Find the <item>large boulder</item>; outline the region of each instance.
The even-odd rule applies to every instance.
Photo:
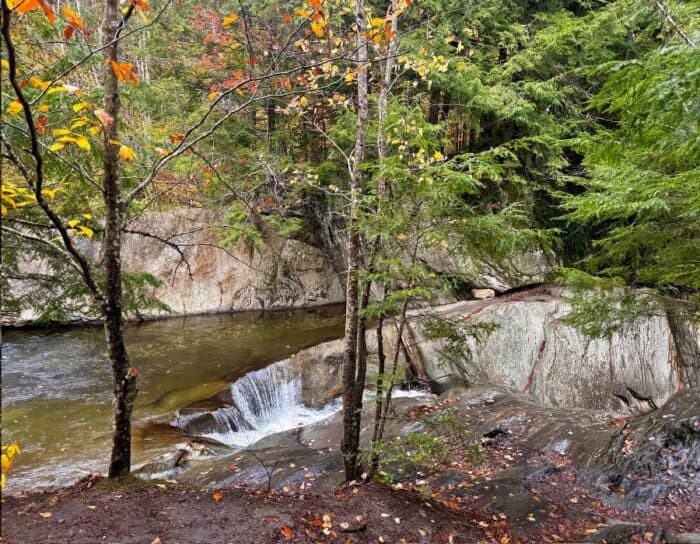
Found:
[[[309,407],[318,408],[334,398],[340,396],[342,392],[342,382],[344,353],[342,340],[335,340],[306,349],[294,355],[291,359],[294,365],[298,367],[301,375],[302,391],[302,402]]]
[[[519,293],[515,295],[476,301],[464,301],[414,313],[412,326],[414,344],[420,352],[428,375],[438,391],[456,383],[498,383],[528,395],[531,399],[547,406],[580,407],[617,410],[635,414],[647,413],[662,405],[684,382],[684,374],[678,366],[678,354],[668,322],[664,316],[640,319],[609,337],[592,339],[563,321],[570,309],[559,288],[537,294]],[[459,330],[468,330],[476,325],[482,325],[480,337],[466,336],[463,343],[449,346],[445,340],[431,338],[428,314],[446,319]]]

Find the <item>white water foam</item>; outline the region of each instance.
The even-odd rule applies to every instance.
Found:
[[[341,409],[343,403],[338,397],[319,409],[311,409],[302,403],[302,385],[301,376],[293,368],[287,359],[249,373],[230,385],[230,392],[236,406],[226,406],[207,413],[214,419],[211,430],[203,430],[199,435],[236,448],[248,447],[266,436],[311,424],[326,419]],[[405,391],[397,389],[393,391],[393,398],[425,396],[427,392],[414,390]],[[182,428],[192,419],[202,414],[179,415],[179,424]],[[374,400],[374,393],[366,390],[363,396],[366,403]]]
[[[212,413],[217,425],[217,430],[202,435],[237,448],[247,447],[268,435],[306,425],[325,419],[340,409],[340,401],[332,401],[320,409],[311,409],[302,404],[301,395],[302,387],[301,378],[292,368],[288,360],[283,360],[262,369],[248,373],[230,386],[231,394],[236,406],[220,408]]]

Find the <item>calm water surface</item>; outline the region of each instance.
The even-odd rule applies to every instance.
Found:
[[[111,370],[107,359],[103,329],[98,327],[12,330],[3,332],[2,355],[2,444],[18,441],[23,450],[12,469],[7,488],[9,492],[67,484],[91,472],[104,472],[109,456],[111,413]],[[131,362],[140,372],[139,389],[134,416],[134,464],[144,462],[183,438],[177,434],[146,423],[171,413],[181,406],[207,398],[228,387],[228,382],[313,344],[342,335],[342,307],[334,306],[320,309],[175,318],[127,327],[126,336]]]

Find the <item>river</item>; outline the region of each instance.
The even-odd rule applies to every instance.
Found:
[[[105,350],[104,332],[101,327],[72,327],[48,329],[21,329],[4,331],[2,346],[2,444],[16,441],[22,448],[9,477],[7,491],[11,493],[68,484],[91,472],[104,472],[109,458],[111,414],[111,373]],[[140,372],[138,395],[134,415],[133,461],[135,465],[147,461],[182,438],[176,431],[146,424],[188,404],[208,398],[228,387],[230,383],[251,371],[262,368],[310,345],[342,335],[343,322],[342,307],[330,306],[316,309],[200,316],[165,319],[126,327],[126,337],[132,365]]]

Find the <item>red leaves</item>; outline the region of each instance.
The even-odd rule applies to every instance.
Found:
[[[46,115],[42,114],[36,119],[35,126],[36,130],[38,134],[42,134],[48,130],[48,119]]]
[[[223,81],[220,85],[221,88],[228,89],[232,88],[239,87],[242,82],[246,80],[246,74],[240,70],[234,70],[231,75],[231,77]]]

